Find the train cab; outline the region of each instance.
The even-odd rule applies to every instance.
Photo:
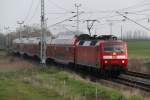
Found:
[[[117,37],[116,37],[112,35],[104,35],[93,39],[90,38],[79,40],[77,44],[76,45],[76,56],[75,54],[76,62],[77,64],[82,65],[89,66],[100,70],[106,72],[104,71],[115,72],[119,72],[126,71],[128,62],[127,44],[127,43],[121,40],[117,40]]]
[[[114,70],[125,71],[127,69],[128,61],[127,45],[127,43],[123,41],[119,40],[107,40],[109,41],[104,41],[101,45],[101,52],[102,50],[101,55],[101,66],[104,68],[102,69],[109,70]]]

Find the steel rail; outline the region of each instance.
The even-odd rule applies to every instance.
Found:
[[[115,82],[129,86],[134,88],[138,88],[145,91],[150,92],[150,83],[147,79],[147,82],[146,80],[138,79],[138,77],[133,78],[135,77],[131,76],[127,76],[129,75],[125,76],[119,76],[118,78],[114,79],[111,80],[114,82]]]
[[[141,78],[150,80],[150,74],[141,73],[132,71],[127,71],[126,74],[127,75],[133,76]]]

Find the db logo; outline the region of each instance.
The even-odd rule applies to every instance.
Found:
[[[113,59],[116,59],[118,57],[116,56],[112,56]]]

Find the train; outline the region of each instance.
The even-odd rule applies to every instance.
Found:
[[[99,72],[110,73],[115,73],[115,75],[118,75],[127,71],[128,67],[128,59],[127,42],[117,39],[117,37],[113,35],[88,36],[90,35],[87,34],[82,34],[78,35],[74,34],[70,34],[62,33],[55,37],[56,38],[48,37],[46,39],[46,59],[49,61],[53,61],[58,63],[69,64],[85,66],[85,68],[92,68],[98,70]],[[40,41],[40,37],[32,37],[30,38],[20,38],[22,39],[16,38],[18,39],[13,40],[13,44],[12,49],[14,53],[18,53],[22,55],[27,55],[33,57],[39,57],[40,59],[40,47],[41,43]]]

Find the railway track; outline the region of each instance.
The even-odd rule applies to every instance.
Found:
[[[127,71],[127,73],[125,74],[132,76],[138,77],[150,80],[150,74],[147,74],[135,72],[131,71]]]
[[[117,78],[112,80],[112,81],[122,84],[135,88],[138,88],[148,92],[150,92],[150,75],[142,73],[135,72],[129,71],[125,74],[121,75]]]

